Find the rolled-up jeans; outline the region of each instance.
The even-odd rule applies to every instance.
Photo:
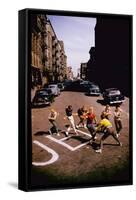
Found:
[[[73,116],[67,116],[68,120],[69,120],[72,127],[75,133],[76,133],[76,129]],[[69,130],[68,131],[69,133]]]
[[[49,119],[50,123],[52,124],[56,131],[57,134],[58,132],[57,124],[55,120]]]

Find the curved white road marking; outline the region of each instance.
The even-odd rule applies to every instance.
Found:
[[[45,150],[52,154],[52,158],[48,161],[44,162],[33,162],[31,163],[35,166],[45,166],[53,163],[58,160],[59,156],[55,151],[43,144],[36,140],[34,141],[33,142],[33,143],[39,146]]]

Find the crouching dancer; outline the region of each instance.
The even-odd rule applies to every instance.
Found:
[[[122,144],[119,140],[115,132],[114,131],[114,130],[111,123],[108,119],[105,118],[105,115],[102,114],[101,117],[101,121],[99,123],[97,129],[96,127],[96,132],[102,132],[105,134],[101,137],[100,142],[100,148],[97,150],[95,151],[98,153],[102,153],[103,145],[104,140],[110,136],[111,136],[117,141],[120,146],[122,146]]]

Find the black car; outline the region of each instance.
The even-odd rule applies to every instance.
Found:
[[[91,84],[89,88],[88,86],[87,92],[85,93],[86,95],[95,96],[100,96],[101,94],[99,86],[94,84]]]
[[[64,90],[64,84],[62,83],[57,83],[57,85],[61,92],[62,91]]]
[[[120,104],[124,102],[125,100],[124,94],[123,96],[120,91],[121,90],[119,90],[116,88],[108,88],[108,90],[107,88],[103,94],[104,101],[108,104]]]
[[[43,88],[42,90],[46,92],[47,92],[47,94],[48,98],[51,103],[54,102],[55,96],[52,92],[53,91],[49,88]]]
[[[37,90],[33,99],[32,104],[34,106],[39,106],[50,105],[51,103],[50,95],[46,92],[48,91],[41,90],[38,90],[38,92]]]

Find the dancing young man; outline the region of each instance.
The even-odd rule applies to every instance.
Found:
[[[71,105],[69,105],[65,110],[68,121],[69,120],[71,127],[69,125],[67,128],[66,135],[67,137],[71,129],[72,126],[73,129],[75,134],[78,135],[75,125],[74,119],[73,116],[73,112],[72,114],[73,110],[73,109]]]
[[[86,118],[86,110],[84,106],[82,107],[77,110],[78,116],[80,120],[78,124],[75,126],[78,128],[83,127],[81,128],[86,128],[85,122],[84,122]]]
[[[111,122],[106,118],[104,114],[102,114],[101,117],[101,121],[100,121],[96,130],[96,132],[102,132],[105,134],[101,137],[100,142],[100,147],[97,151],[96,149],[96,153],[102,153],[103,145],[104,140],[110,136],[111,136],[117,141],[120,146],[122,146],[122,144],[119,140],[116,134],[113,129]]]
[[[97,121],[94,111],[93,107],[90,107],[87,114],[86,113],[87,124],[86,125],[92,137],[92,138],[94,142],[96,134],[95,131],[95,127],[97,123]]]
[[[107,104],[105,108],[102,112],[102,115],[105,115],[106,118],[109,119],[112,113],[111,114],[111,109],[109,105]]]
[[[120,134],[120,132],[122,128],[121,114],[121,110],[119,106],[120,105],[117,105],[114,112],[114,121],[116,129],[117,135],[118,137]]]
[[[49,129],[49,133],[52,134],[53,134],[53,133],[58,135],[59,137],[59,134],[56,121],[57,116],[57,112],[53,109],[51,109],[51,112],[50,112],[48,117],[49,121],[52,125],[53,126]]]

